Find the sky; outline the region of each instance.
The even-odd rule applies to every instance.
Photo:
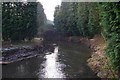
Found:
[[[39,0],[37,1],[41,2],[42,6],[43,4],[44,11],[47,17],[47,19],[53,21],[54,19],[54,14],[55,8],[56,6],[61,4],[61,0]]]

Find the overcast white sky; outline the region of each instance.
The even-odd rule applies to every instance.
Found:
[[[48,20],[52,20],[53,22],[54,18],[53,16],[54,14],[55,6],[58,5],[62,4],[61,3],[61,0],[39,0],[37,1],[41,2],[42,6],[43,4],[44,11],[46,15]]]

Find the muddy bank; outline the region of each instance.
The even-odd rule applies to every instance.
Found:
[[[39,45],[38,45],[26,47],[11,48],[6,48],[5,50],[5,47],[2,51],[2,59],[0,61],[1,64],[7,64],[12,63],[18,61],[19,61],[33,57],[40,55],[41,56],[45,54],[43,53],[49,52],[53,52],[54,50],[54,45],[52,44],[41,44]]]
[[[97,35],[95,36],[91,39],[90,39],[86,37],[74,37],[76,36],[72,37],[67,37],[63,39],[64,41],[77,43],[81,43],[86,45],[90,48],[92,52],[91,57],[87,60],[88,64],[88,67],[89,65],[91,69],[95,72],[98,77],[103,78],[117,78],[116,72],[112,69],[109,63],[109,58],[104,54],[104,50],[106,46],[105,41],[101,35]]]
[[[110,65],[109,56],[108,58],[106,54],[105,56],[104,50],[106,46],[105,41],[101,35],[96,35],[96,36],[92,38],[94,39],[82,38],[80,41],[80,42],[85,44],[92,50],[92,54],[90,58],[87,60],[88,64],[88,67],[89,65],[94,72],[95,72],[98,77],[103,78],[117,78],[116,72],[114,71]]]

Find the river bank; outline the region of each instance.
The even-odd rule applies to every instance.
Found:
[[[87,41],[84,41],[84,38],[81,42],[82,42],[89,46],[89,47],[92,51],[92,53],[91,58],[90,58],[87,60],[88,64],[91,68],[97,75],[98,77],[103,78],[117,78],[116,72],[114,71],[110,65],[109,57],[104,53],[104,49],[106,48],[106,43],[104,39],[101,35],[96,35],[96,36],[92,38],[94,39],[85,39]]]
[[[53,52],[54,50],[54,45],[50,44],[42,44],[44,43],[40,41],[38,42],[27,42],[27,44],[22,42],[23,43],[12,44],[12,46],[8,47],[4,47],[1,49],[2,53],[2,56],[0,60],[0,64],[7,64],[19,61],[30,58],[34,57],[40,55],[38,56],[43,56],[45,52],[50,51],[48,52]]]
[[[111,68],[108,62],[109,62],[108,56],[107,58],[106,56],[103,51],[104,51],[105,46],[105,42],[103,38],[99,35],[97,35],[92,39],[91,39],[80,37],[66,37],[63,39],[62,40],[63,42],[72,43],[80,43],[79,46],[81,45],[82,47],[82,44],[87,46],[92,52],[91,57],[87,60],[86,60],[88,64],[89,67],[95,72],[98,77],[105,78],[114,78],[116,77],[115,73]],[[29,45],[28,47],[23,46],[18,48],[8,50],[4,50],[2,54],[3,54],[2,60],[2,64],[7,64],[26,59],[37,56],[37,55],[41,55],[42,58],[42,55],[46,55],[43,53],[49,52],[53,52],[54,50],[54,48],[55,44],[49,44],[49,42],[43,42],[45,43],[43,44],[38,44],[38,43],[31,46]],[[61,42],[61,40],[59,41],[55,41],[57,42],[53,41],[56,43],[59,42],[57,43]],[[46,45],[44,44],[46,43]]]
[[[104,50],[106,46],[105,41],[101,35],[97,35],[91,39],[86,38],[84,37],[85,38],[81,37],[68,37],[64,40],[70,42],[81,43],[86,45],[90,48],[92,52],[91,57],[87,60],[88,64],[89,67],[95,72],[98,77],[103,78],[117,78],[116,72],[113,70],[109,63],[109,57],[108,59],[107,55],[104,54]]]
[[[3,78],[96,78],[94,79],[98,78],[95,74],[90,68],[87,64],[87,59],[90,57],[91,53],[90,55],[91,50],[86,46],[87,45],[81,44],[70,42],[66,42],[63,41],[59,42],[55,42],[57,45],[54,44],[55,46],[54,52],[50,53],[49,51],[44,54],[43,56],[38,56],[40,55],[31,58],[20,61],[15,62],[11,64],[5,65],[2,66],[3,76]],[[43,53],[39,54],[42,55],[42,54]]]

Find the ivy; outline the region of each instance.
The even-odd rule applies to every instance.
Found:
[[[120,34],[119,36],[120,32],[120,27],[119,23],[120,25],[120,19],[119,21],[120,15],[120,6],[119,2],[117,3],[104,3],[100,4],[100,6],[101,14],[100,12],[101,18],[101,26],[103,27],[103,31],[104,35],[106,38],[107,44],[108,44],[106,48],[105,53],[109,56],[110,60],[110,64],[112,65],[113,69],[114,69],[119,72],[120,72],[120,53],[119,55],[120,47]]]

